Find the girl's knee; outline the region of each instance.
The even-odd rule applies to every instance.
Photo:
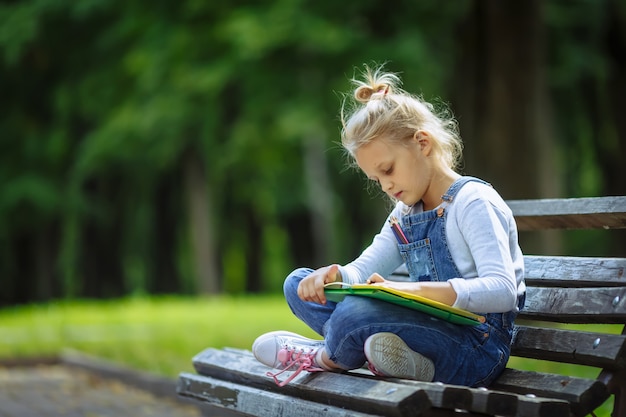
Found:
[[[283,284],[283,291],[286,297],[287,295],[297,293],[298,286],[301,281],[307,276],[311,274],[313,270],[309,268],[298,268],[289,274],[286,278]]]
[[[376,301],[363,297],[349,296],[339,303],[333,314],[332,320],[334,325],[344,330],[357,328],[374,321],[384,319],[384,312],[379,311],[378,304]]]

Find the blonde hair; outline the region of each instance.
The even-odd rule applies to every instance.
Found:
[[[410,94],[400,88],[401,80],[396,74],[384,71],[382,66],[375,69],[366,66],[363,75],[364,81],[352,79],[356,86],[353,96],[354,101],[351,107],[346,97],[341,108],[342,131],[341,135],[342,145],[353,159],[357,149],[380,137],[403,143],[413,137],[417,131],[426,131],[432,139],[435,155],[450,168],[457,169],[462,156],[462,145],[457,122],[446,107],[436,111],[433,105],[416,96]]]

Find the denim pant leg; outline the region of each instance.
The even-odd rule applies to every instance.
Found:
[[[345,369],[352,369],[362,366],[366,359],[364,352],[364,342],[370,335],[381,332],[390,332],[400,336],[411,349],[422,354],[433,361],[435,365],[435,381],[470,386],[486,386],[499,375],[508,360],[510,340],[488,323],[477,326],[468,326],[456,325],[420,312],[377,300],[354,296],[349,296],[337,305],[327,324],[326,349],[331,359]]]
[[[293,313],[297,317],[305,323],[313,330],[323,337],[325,336],[324,326],[328,321],[337,303],[328,301],[326,305],[322,305],[312,302],[301,301],[297,293],[298,285],[303,279],[315,270],[308,268],[300,268],[293,271],[285,280],[283,287],[284,294],[287,302]]]
[[[366,339],[373,334],[381,332],[390,332],[399,335],[411,349],[422,354],[433,361],[435,365],[435,381],[470,386],[486,386],[494,380],[504,368],[509,357],[511,336],[510,331],[502,329],[502,320],[494,319],[505,316],[501,314],[488,315],[488,323],[477,326],[466,326],[456,325],[420,312],[378,300],[355,296],[349,296],[339,303],[329,302],[325,305],[303,301],[296,295],[299,282],[311,273],[313,269],[301,268],[291,273],[284,282],[285,297],[293,313],[312,329],[325,338],[327,352],[331,360],[344,369],[353,369],[361,367],[365,363],[364,344]]]

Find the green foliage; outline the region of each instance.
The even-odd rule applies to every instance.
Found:
[[[50,294],[89,295],[88,270],[84,264],[85,252],[104,248],[118,264],[124,291],[140,292],[155,286],[154,253],[161,237],[153,232],[161,207],[154,207],[160,185],[170,177],[183,175],[186,153],[200,154],[209,192],[215,199],[214,219],[228,218],[228,222],[216,222],[216,239],[227,280],[242,281],[249,270],[235,264],[259,249],[246,244],[248,233],[260,233],[264,263],[262,273],[266,288],[278,288],[292,258],[281,218],[307,204],[306,192],[302,192],[302,139],[315,133],[336,142],[338,91],[346,90],[346,77],[358,63],[380,58],[398,60],[400,68],[412,68],[418,63],[429,71],[416,73],[415,81],[426,87],[443,81],[435,62],[418,58],[431,52],[419,31],[406,25],[392,26],[384,19],[373,19],[381,9],[367,2],[349,9],[307,4],[299,0],[223,5],[191,1],[175,3],[32,1],[2,6],[0,41],[4,70],[3,87],[14,100],[0,121],[3,134],[0,206],[0,221],[6,242],[12,242],[21,223],[29,242],[41,235],[29,226],[55,224],[47,237],[61,244],[46,255],[58,259],[40,279],[55,282]],[[186,214],[180,205],[170,215],[171,228],[185,227]],[[16,281],[21,262],[11,261],[2,274]],[[171,246],[173,258],[184,257],[186,243],[176,239]],[[184,200],[185,191],[180,182],[170,198]],[[241,291],[242,286],[225,281],[224,288]],[[402,40],[391,50],[385,46],[394,38]],[[385,32],[385,40],[371,37],[378,30]],[[190,271],[178,268],[181,283]],[[93,239],[85,235],[90,226],[97,234]],[[93,295],[107,295],[102,288]],[[329,159],[341,159],[337,151]],[[97,232],[113,228],[120,232]],[[5,257],[16,257],[11,249]]]
[[[388,62],[389,69],[401,72],[407,89],[449,102],[455,85],[454,67],[459,54],[455,32],[477,5],[468,0],[442,4],[433,0],[397,3],[392,11],[383,3],[372,1],[342,3],[296,0],[213,2],[190,0],[176,2],[25,0],[0,5],[0,132],[0,274],[5,282],[0,302],[17,302],[62,297],[198,291],[201,283],[193,266],[202,252],[209,258],[221,287],[229,292],[279,290],[283,276],[294,266],[318,262],[320,247],[312,247],[314,217],[305,162],[309,141],[318,141],[326,152],[315,168],[329,173],[330,211],[321,242],[334,257],[319,262],[345,262],[358,253],[377,230],[386,207],[366,192],[362,176],[344,168],[344,157],[338,146],[338,109],[351,77],[363,63]],[[599,146],[588,138],[597,127],[584,117],[588,110],[572,86],[584,80],[601,78],[609,67],[597,45],[609,2],[567,4],[551,1],[546,8],[546,24],[557,41],[550,69],[552,85],[565,109],[558,117],[568,120],[562,153],[568,169],[576,173],[569,188],[575,193],[597,193],[605,180],[594,153]],[[193,217],[189,202],[191,193],[200,193],[209,206],[203,215],[213,249],[198,248],[192,237],[198,219]],[[204,186],[190,183],[190,161],[198,161]],[[571,33],[582,24],[593,36],[580,43]],[[606,120],[602,128],[615,146],[616,134]]]

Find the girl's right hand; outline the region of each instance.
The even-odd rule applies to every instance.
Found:
[[[341,277],[338,265],[335,264],[318,269],[303,279],[299,284],[297,293],[301,300],[315,302],[319,304],[326,304],[326,299],[324,291],[324,285],[332,282],[341,281]]]

